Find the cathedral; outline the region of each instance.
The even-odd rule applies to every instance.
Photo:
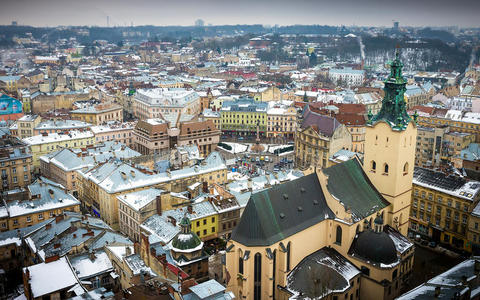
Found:
[[[411,117],[407,114],[404,96],[406,81],[402,75],[402,65],[397,51],[389,76],[385,81],[385,94],[380,112],[376,115],[368,114],[363,161],[353,159],[312,173],[301,178],[252,194],[239,223],[226,247],[226,275],[227,289],[233,292],[238,299],[258,300],[263,299],[393,299],[401,294],[402,288],[412,272],[414,252],[413,244],[405,237],[407,233],[417,130],[415,116]]]

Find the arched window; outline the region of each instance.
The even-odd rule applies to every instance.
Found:
[[[378,143],[378,135],[376,135],[375,138],[375,145],[379,144]]]
[[[384,173],[387,174],[388,174],[389,170],[389,168],[388,164],[385,164],[384,167]]]
[[[291,242],[288,242],[287,247],[287,271],[290,271],[291,257]]]
[[[241,250],[239,250],[239,254],[238,261],[239,265],[238,266],[238,272],[239,274],[243,274],[244,272],[244,265],[243,254]]]
[[[372,171],[376,171],[376,162],[372,160],[371,163],[371,169]]]
[[[409,174],[408,173],[408,168],[409,166],[407,161],[404,165],[403,170],[403,175]]]
[[[336,231],[336,239],[335,243],[339,245],[341,245],[342,239],[342,228],[338,225],[337,224]]]
[[[254,257],[254,300],[260,300],[261,298],[261,255],[260,253],[256,253]]]

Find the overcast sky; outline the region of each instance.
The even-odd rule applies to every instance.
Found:
[[[110,26],[141,25],[193,25],[196,19],[203,19],[206,24],[258,24],[279,25],[302,24],[392,26],[392,20],[400,21],[400,25],[427,26],[443,25],[480,26],[480,0],[327,0],[176,0],[9,0],[0,0],[0,24],[10,24],[13,20],[22,25],[45,26],[68,25],[92,25],[107,26],[107,15],[110,20]]]

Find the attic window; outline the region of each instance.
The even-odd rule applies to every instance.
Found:
[[[301,193],[305,193],[306,191],[307,190],[303,187],[300,188]]]
[[[279,215],[281,219],[285,218],[285,214],[284,213],[280,213]]]
[[[316,205],[320,204],[319,203],[318,200],[313,200],[313,204]]]
[[[302,206],[298,206],[298,208],[297,208],[299,212],[303,211],[303,210]]]
[[[286,201],[288,198],[288,194],[283,194],[283,197]]]

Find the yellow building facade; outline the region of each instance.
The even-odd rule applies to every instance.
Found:
[[[39,157],[62,148],[68,148],[72,149],[79,148],[85,148],[95,144],[95,139],[94,134],[90,131],[71,131],[68,133],[46,133],[22,139],[26,144],[30,146],[33,162],[33,166],[37,171],[40,166]]]

